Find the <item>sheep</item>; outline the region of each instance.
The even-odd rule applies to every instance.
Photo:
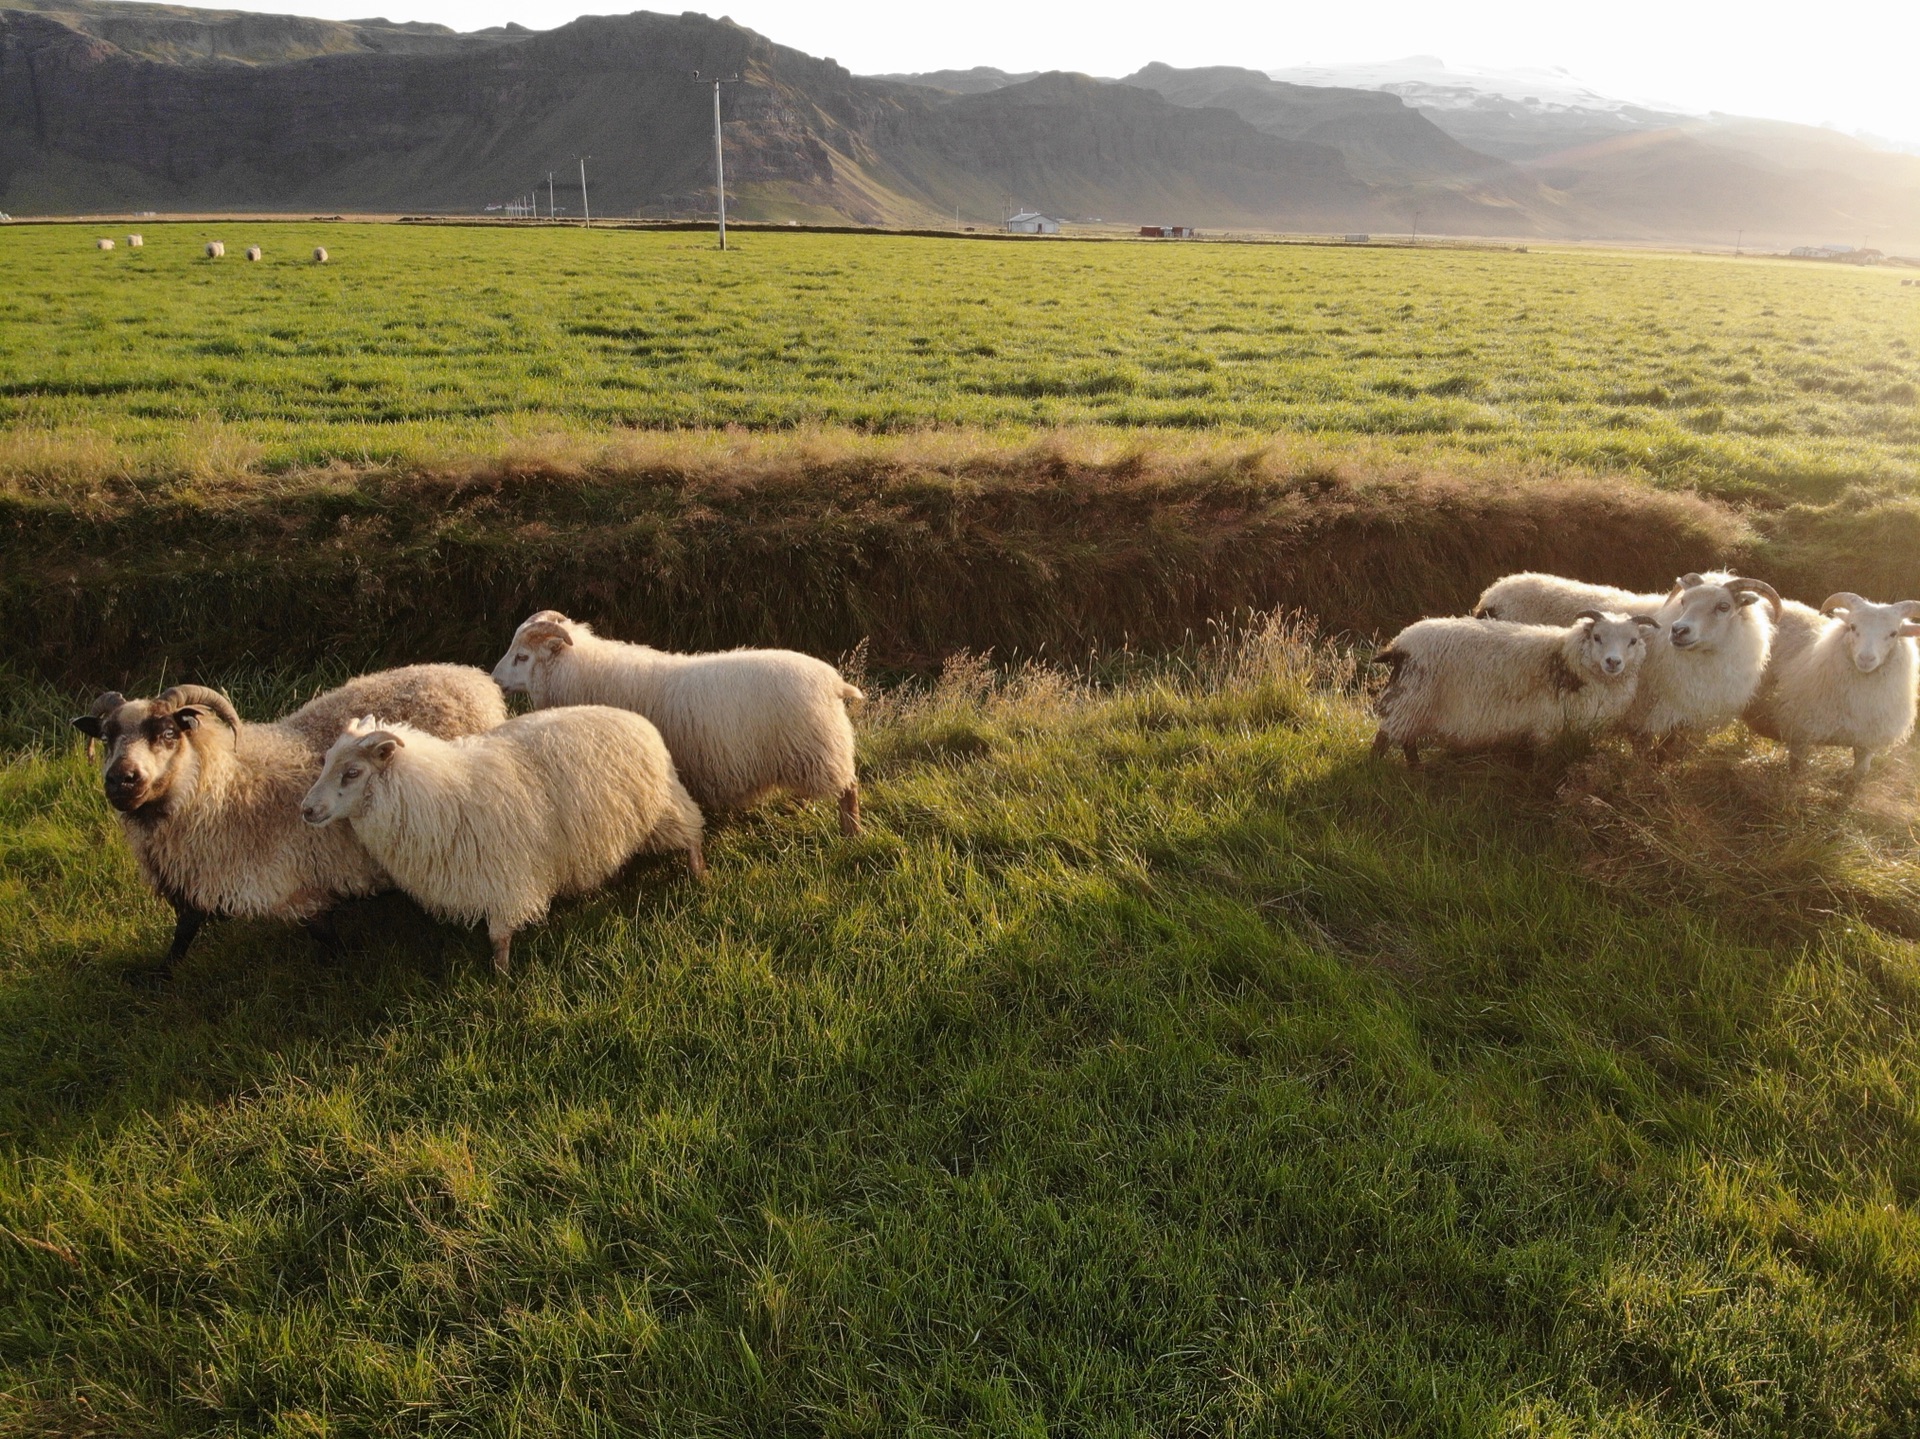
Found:
[[[324,246],[316,246],[312,253],[312,259],[314,263],[323,264],[327,263],[329,258],[328,252]]]
[[[138,249],[143,247],[143,235],[136,233],[127,235],[127,246],[131,249]]]
[[[96,240],[96,248],[101,251],[111,251],[115,249],[115,242],[109,238],[101,238]]]
[[[581,703],[609,704],[645,715],[659,728],[688,790],[705,811],[743,807],[782,790],[805,799],[838,795],[842,834],[860,833],[859,796],[852,729],[844,704],[865,696],[822,660],[787,650],[742,649],[708,654],[677,654],[599,637],[590,626],[547,609],[524,621],[492,674],[503,690],[527,693],[536,709]]]
[[[1375,658],[1391,667],[1392,677],[1375,706],[1381,724],[1372,749],[1377,758],[1398,743],[1410,764],[1419,764],[1419,744],[1432,741],[1462,750],[1543,743],[1565,733],[1600,729],[1621,721],[1631,706],[1658,622],[1651,616],[1585,610],[1567,627],[1454,617],[1422,620],[1400,632]]]
[[[1833,745],[1852,747],[1855,762],[1846,782],[1850,790],[1865,780],[1877,755],[1908,738],[1914,728],[1920,681],[1920,659],[1911,638],[1920,635],[1920,600],[1877,604],[1848,591],[1831,594],[1818,609],[1788,601],[1778,624],[1772,658],[1759,691],[1743,716],[1753,732],[1787,745],[1790,773],[1801,773],[1814,746]]]
[[[1485,589],[1473,612],[1478,618],[1565,625],[1581,610],[1596,608],[1653,614],[1668,642],[1652,644],[1626,726],[1665,749],[1689,734],[1711,732],[1739,717],[1751,700],[1766,669],[1773,629],[1783,603],[1771,584],[1725,572],[1681,575],[1666,596],[1638,595],[1620,589],[1534,573],[1507,576]],[[1768,614],[1757,607],[1766,600]]]
[[[249,262],[259,261],[263,258],[261,247],[255,245],[247,248],[245,252],[245,257]]]
[[[224,243],[220,241],[208,241],[205,246],[205,256],[210,259],[216,259],[224,257],[225,253]]]
[[[332,940],[327,913],[338,899],[372,894],[391,886],[386,877],[347,834],[314,835],[298,822],[298,801],[320,768],[321,757],[351,717],[374,704],[449,737],[493,727],[506,719],[501,693],[481,671],[462,666],[417,666],[364,676],[319,697],[274,724],[244,724],[225,694],[200,685],[173,686],[154,699],[129,700],[116,692],[105,693],[73,726],[107,745],[104,786],[145,882],[174,908],[177,924],[164,964],[169,969],[182,958],[208,917],[266,917],[301,923],[323,943]]]
[[[449,920],[486,923],[496,973],[507,974],[513,933],[544,916],[555,896],[593,890],[641,851],[684,850],[693,879],[704,877],[703,817],[682,784],[658,730],[642,716],[608,706],[584,705],[537,711],[510,720],[489,732],[449,742],[372,714],[352,723],[331,748],[300,809],[306,823],[320,834],[349,830],[404,891],[432,913]]]

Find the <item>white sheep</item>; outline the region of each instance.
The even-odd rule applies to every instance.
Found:
[[[321,264],[327,263],[329,258],[328,252],[324,246],[315,246],[312,255],[313,262]]]
[[[262,260],[262,251],[258,244],[247,248],[245,252],[245,257],[249,262]]]
[[[208,241],[205,246],[205,256],[210,259],[216,259],[224,257],[225,253],[224,243],[220,241]]]
[[[327,913],[337,901],[390,888],[387,877],[346,832],[317,833],[299,822],[299,802],[320,768],[321,757],[355,713],[374,703],[450,737],[493,727],[506,719],[501,693],[485,674],[468,666],[412,666],[358,678],[271,724],[244,724],[225,695],[200,685],[175,686],[149,701],[105,693],[74,726],[107,746],[104,785],[144,880],[175,909],[176,925],[166,964],[177,963],[209,916],[244,916],[303,923],[321,940],[331,942]]]
[[[1626,727],[1663,745],[1691,733],[1709,733],[1740,717],[1760,685],[1771,648],[1774,619],[1783,603],[1771,584],[1725,572],[1681,575],[1666,596],[1640,594],[1533,572],[1505,577],[1486,589],[1472,613],[1483,618],[1529,623],[1566,624],[1581,610],[1602,609],[1652,614],[1667,642],[1652,644]]]
[[[694,879],[704,876],[702,815],[680,782],[661,735],[647,720],[626,710],[587,704],[529,713],[485,733],[450,742],[370,715],[353,723],[328,752],[320,775],[302,801],[302,815],[319,833],[349,829],[402,889],[432,913],[458,922],[486,921],[496,972],[506,973],[513,933],[544,916],[555,896],[594,889],[642,851],[684,850]]]
[[[131,249],[138,249],[143,247],[143,235],[136,233],[127,235],[127,246]]]
[[[1421,620],[1402,631],[1375,658],[1392,668],[1392,678],[1375,705],[1380,724],[1373,748],[1377,757],[1398,743],[1410,763],[1419,763],[1419,744],[1431,742],[1466,750],[1544,743],[1562,734],[1597,730],[1622,721],[1630,709],[1657,624],[1651,617],[1588,610],[1567,627],[1456,617]]]
[[[115,242],[109,238],[101,238],[96,240],[96,248],[101,251],[111,251],[115,249]]]
[[[1876,755],[1907,739],[1914,730],[1920,667],[1913,636],[1920,636],[1920,601],[1875,604],[1850,591],[1830,595],[1818,610],[1788,601],[1778,624],[1772,658],[1760,690],[1744,716],[1751,730],[1787,745],[1790,770],[1802,771],[1812,748],[1827,745],[1851,747],[1855,760],[1847,782],[1855,786],[1866,778]]]
[[[503,690],[527,693],[536,708],[575,704],[608,704],[644,715],[659,728],[689,793],[707,811],[747,806],[772,793],[784,791],[805,799],[838,796],[842,834],[860,833],[854,738],[845,705],[865,695],[822,660],[788,650],[743,649],[707,654],[675,654],[597,636],[589,625],[543,610],[522,623],[492,674]]]

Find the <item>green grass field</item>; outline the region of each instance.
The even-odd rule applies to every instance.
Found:
[[[1821,498],[1850,483],[1912,480],[1920,457],[1920,294],[1887,271],[1680,256],[1202,245],[984,243],[876,236],[746,234],[723,256],[703,234],[221,223],[146,226],[144,250],[93,251],[94,231],[69,226],[0,228],[0,265],[10,291],[0,326],[0,426],[14,434],[16,471],[46,433],[119,445],[148,465],[221,440],[268,466],[436,456],[513,436],[637,426],[1049,427],[1072,423],[1384,436],[1745,492]],[[205,261],[200,244],[223,235],[229,258]],[[255,238],[268,250],[258,266],[237,256]],[[305,262],[316,241],[333,252],[327,267]]]
[[[1920,766],[1905,748],[1847,808],[1831,758],[1808,787],[1736,728],[1662,769],[1617,744],[1408,769],[1369,760],[1363,637],[1534,562],[1644,584],[1727,559],[1806,591],[1920,592],[1920,292],[1888,272],[1682,256],[955,241],[750,233],[724,257],[694,234],[224,224],[144,226],[145,249],[99,254],[75,227],[0,227],[0,1164],[0,1435],[432,1435],[1887,1436],[1920,1433]],[[338,964],[271,924],[212,926],[169,986],[139,982],[171,919],[142,885],[64,717],[105,685],[222,684],[251,717],[276,714],[362,660],[491,659],[519,615],[555,602],[618,633],[698,645],[780,641],[873,657],[859,728],[869,833],[843,841],[828,808],[768,807],[717,828],[706,887],[653,860],[521,937],[509,981],[490,975],[483,942],[389,896],[348,910]],[[1284,601],[1356,636],[1328,645],[1280,622],[1221,632],[1209,619]]]
[[[130,988],[122,975],[165,942],[166,912],[140,889],[83,760],[64,743],[19,753],[0,779],[0,1226],[0,1426],[39,1434],[1007,1434],[1898,1435],[1919,1422],[1920,969],[1909,768],[1885,778],[1852,816],[1790,793],[1775,762],[1726,743],[1661,776],[1610,747],[1541,764],[1373,765],[1349,662],[1272,629],[1239,645],[1085,685],[958,664],[935,690],[885,694],[861,718],[870,833],[841,841],[828,808],[767,810],[721,830],[704,891],[657,861],[522,938],[510,982],[491,978],[481,937],[430,925],[396,899],[350,916],[348,957],[326,968],[296,933],[245,923],[213,929],[166,992]],[[56,698],[15,698],[10,732],[48,734]],[[249,709],[293,697],[239,685]]]

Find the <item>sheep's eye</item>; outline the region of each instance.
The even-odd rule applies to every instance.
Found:
[[[342,778],[343,782],[348,782],[358,779],[362,773],[362,769],[358,766],[349,766],[343,771]]]
[[[1716,612],[1724,614],[1730,611],[1731,606],[1729,602],[1721,602],[1716,607]]]

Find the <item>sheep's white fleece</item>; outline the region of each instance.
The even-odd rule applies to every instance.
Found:
[[[676,777],[674,764],[654,725],[629,711],[592,705],[533,712],[478,735],[447,742],[405,725],[375,721],[372,726],[403,741],[383,770],[368,777],[363,797],[348,817],[358,840],[403,890],[435,915],[464,922],[486,921],[495,940],[545,915],[553,897],[595,889],[639,851],[699,850],[703,832],[702,815]],[[316,791],[366,727],[363,721],[338,740]]]
[[[1587,624],[1560,627],[1458,617],[1427,619],[1406,628],[1378,656],[1396,669],[1376,708],[1381,722],[1381,745],[1432,742],[1466,750],[1520,742],[1543,743],[1565,732],[1599,729],[1622,720],[1632,704],[1649,644],[1642,641],[1623,654],[1623,672],[1609,676],[1593,661]],[[1623,616],[1611,616],[1592,627],[1602,639],[1630,640],[1640,628]]]
[[[1870,756],[1905,741],[1913,732],[1920,689],[1920,658],[1912,638],[1895,639],[1886,659],[1872,672],[1859,672],[1845,643],[1846,619],[1826,616],[1801,602],[1786,602],[1778,625],[1774,651],[1763,684],[1744,716],[1750,728],[1762,736],[1786,743],[1791,750],[1822,746],[1846,746]]]
[[[678,654],[597,636],[589,625],[549,613],[526,621],[521,630],[545,617],[565,629],[574,642],[532,662],[524,684],[535,708],[587,704],[611,705],[644,715],[658,727],[688,791],[704,809],[742,808],[781,790],[806,799],[841,795],[856,784],[855,743],[845,704],[865,696],[822,660],[790,650],[744,649],[705,654]],[[514,645],[493,673],[500,682],[522,640],[517,631]]]

